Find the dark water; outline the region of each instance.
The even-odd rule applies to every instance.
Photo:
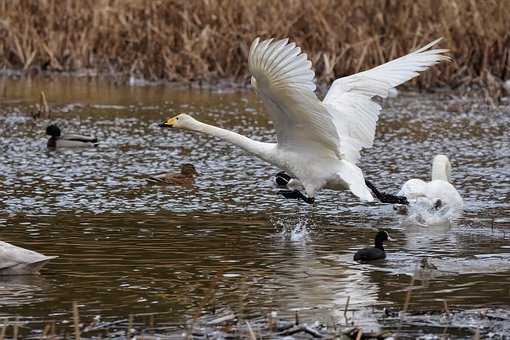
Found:
[[[313,209],[279,197],[271,179],[278,170],[224,142],[209,137],[176,130],[161,130],[156,123],[181,111],[210,124],[221,126],[263,141],[274,141],[273,133],[263,109],[251,92],[178,90],[163,86],[129,87],[82,79],[65,78],[53,80],[0,80],[0,227],[2,240],[58,258],[47,265],[40,276],[0,277],[0,316],[25,322],[24,330],[40,329],[51,319],[61,328],[70,327],[72,301],[78,302],[84,324],[96,318],[116,320],[127,318],[129,314],[156,313],[157,322],[176,328],[202,312],[217,308],[264,313],[275,309],[282,315],[293,315],[297,309],[304,320],[334,321],[343,315],[348,297],[356,325],[375,330],[385,326],[371,311],[372,306],[402,308],[409,283],[423,256],[438,268],[414,290],[408,310],[441,309],[446,299],[450,308],[471,308],[490,306],[506,309],[510,306],[510,105],[489,109],[473,100],[445,95],[408,94],[388,100],[380,120],[374,148],[363,152],[361,167],[367,176],[387,191],[396,192],[407,178],[428,178],[432,156],[437,153],[449,154],[453,165],[453,182],[465,200],[465,214],[455,225],[428,227],[406,224],[388,205],[361,203],[348,192],[321,192]],[[98,149],[47,151],[44,129],[51,122],[57,122],[64,131],[95,135],[102,141]],[[193,163],[200,174],[194,188],[147,185],[145,175],[176,169],[184,162]],[[371,244],[376,228],[386,228],[396,240],[387,244],[387,261],[371,265],[355,264],[351,257],[358,248]],[[53,110],[52,119],[31,120],[30,114],[43,88]],[[447,109],[454,103],[463,109],[448,113]]]

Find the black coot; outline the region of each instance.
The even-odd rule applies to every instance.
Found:
[[[354,256],[354,261],[361,261],[365,262],[374,260],[385,259],[386,255],[383,245],[383,241],[391,241],[389,234],[383,230],[379,230],[375,237],[375,247],[368,247],[357,251]]]

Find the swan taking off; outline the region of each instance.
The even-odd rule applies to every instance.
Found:
[[[419,179],[412,179],[407,181],[402,187],[400,191],[397,195],[406,197],[409,201],[411,207],[415,206],[424,211],[431,211],[435,210],[440,212],[443,217],[457,217],[461,213],[463,206],[463,202],[462,198],[454,186],[450,183],[451,165],[447,156],[443,155],[436,155],[433,160],[432,167],[431,181],[427,182]]]
[[[373,201],[372,194],[365,184],[363,173],[356,165],[360,157],[360,149],[372,146],[377,122],[381,106],[371,99],[376,96],[387,98],[389,90],[417,76],[419,71],[423,71],[442,60],[449,59],[443,54],[448,50],[442,49],[430,49],[439,39],[407,55],[366,71],[337,79],[333,82],[323,101],[319,100],[315,93],[316,86],[311,63],[301,49],[286,39],[260,41],[258,37],[252,44],[249,53],[249,68],[252,74],[251,83],[262,100],[273,123],[277,137],[277,143],[263,143],[224,129],[202,123],[185,114],[178,115],[163,122],[160,126],[181,128],[212,135],[234,144],[296,177],[304,189],[306,196],[297,189],[283,192],[285,197],[294,198],[301,198],[308,203],[313,203],[315,194],[320,189],[342,190],[347,189],[364,201]]]

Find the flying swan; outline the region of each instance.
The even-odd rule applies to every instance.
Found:
[[[310,204],[314,202],[315,193],[321,189],[343,190],[347,189],[363,201],[373,201],[373,197],[365,182],[362,171],[356,165],[360,157],[360,150],[372,146],[381,106],[371,99],[376,96],[387,98],[389,90],[417,76],[419,72],[447,58],[445,49],[430,49],[439,39],[409,54],[369,70],[337,79],[333,82],[323,101],[319,100],[315,93],[314,72],[307,57],[295,43],[289,43],[287,39],[261,41],[257,37],[252,43],[249,54],[249,68],[252,75],[251,84],[263,101],[273,123],[277,137],[277,143],[259,142],[234,132],[200,122],[186,114],[180,114],[163,122],[160,126],[180,128],[203,133],[223,139],[235,145],[290,174],[297,179],[304,189],[306,196],[297,189],[284,191],[284,197],[299,198]]]

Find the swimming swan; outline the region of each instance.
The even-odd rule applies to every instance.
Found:
[[[231,131],[200,122],[185,114],[180,114],[163,122],[160,126],[181,128],[203,133],[223,139],[240,147],[250,153],[296,177],[303,186],[306,196],[297,189],[286,193],[286,197],[302,198],[306,203],[313,203],[316,192],[323,188],[335,190],[349,189],[353,194],[365,201],[373,201],[372,194],[365,184],[362,171],[356,165],[360,157],[360,149],[372,146],[377,122],[381,106],[371,99],[376,96],[387,98],[389,90],[417,76],[419,71],[424,71],[430,66],[449,58],[443,54],[448,50],[440,49],[430,49],[439,39],[407,55],[366,71],[337,79],[333,82],[323,101],[319,100],[315,93],[314,73],[306,54],[293,43],[288,43],[288,39],[278,40],[269,39],[261,42],[258,38],[252,43],[249,54],[249,66],[252,76],[251,81],[252,85],[264,103],[276,130],[277,143],[269,143],[259,142]]]
[[[412,206],[417,204],[426,206],[425,208],[443,211],[450,211],[453,213],[457,213],[461,212],[463,205],[463,201],[461,196],[455,188],[450,182],[451,170],[451,165],[447,156],[440,154],[433,157],[431,181],[427,182],[419,179],[411,179],[404,183],[401,189],[397,195],[406,197]]]
[[[42,267],[50,260],[56,258],[56,256],[46,256],[37,252],[19,247],[6,242],[0,241],[0,275],[18,275],[37,274]]]

